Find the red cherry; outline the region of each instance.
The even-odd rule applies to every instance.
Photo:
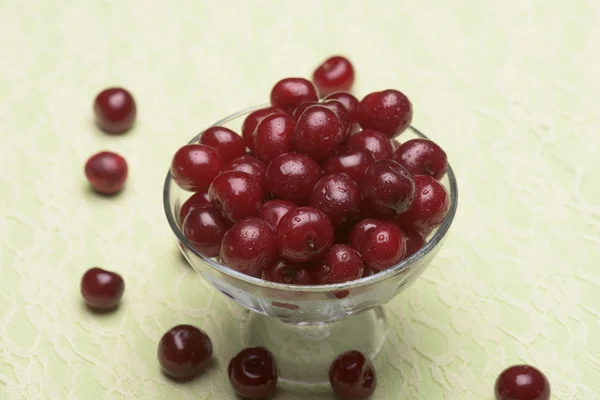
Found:
[[[342,124],[344,133],[344,140],[347,138],[350,132],[350,124],[351,124],[349,116],[349,112],[346,108],[340,101],[334,100],[326,100],[321,104],[331,109],[336,115]]]
[[[209,186],[213,180],[221,171],[223,167],[223,161],[217,150],[212,147],[200,144],[189,144],[180,148],[175,154],[172,160],[170,171],[173,179],[182,189],[190,191],[198,191]]]
[[[349,241],[349,245],[360,252],[361,246],[366,243],[368,238],[372,235],[375,228],[379,225],[381,221],[376,219],[371,218],[367,218],[362,220],[355,225],[350,232]]]
[[[319,284],[332,284],[355,280],[361,278],[363,271],[363,261],[359,253],[348,245],[341,244],[337,244],[332,246],[330,250],[325,254],[316,273]]]
[[[292,137],[295,127],[295,122],[292,117],[282,112],[267,115],[257,126],[254,133],[254,151],[257,157],[266,163],[268,163],[277,156],[292,151]]]
[[[375,161],[375,158],[371,152],[365,148],[361,147],[347,147],[341,149],[336,153],[327,159],[323,166],[324,174],[341,173],[345,173],[353,180],[358,183],[362,182],[366,169]]]
[[[347,92],[341,91],[339,92],[335,92],[328,95],[323,100],[336,100],[342,103],[349,113],[349,117],[350,123],[354,123],[358,122],[358,114],[359,102],[356,97]]]
[[[409,257],[421,249],[426,243],[426,238],[421,232],[417,231],[408,231],[404,230],[403,232],[406,240],[406,247],[405,258]]]
[[[399,146],[393,155],[393,159],[402,165],[413,175],[426,175],[431,176],[437,180],[441,179],[447,171],[448,163],[446,153],[436,144],[430,140],[422,139],[412,139]]]
[[[185,218],[189,213],[193,209],[199,206],[210,206],[211,204],[208,197],[208,187],[195,193],[189,198],[187,199],[181,207],[178,221],[181,226]]]
[[[251,276],[260,277],[264,269],[273,262],[277,254],[277,248],[274,233],[270,226],[264,221],[255,217],[250,217],[237,222],[227,231],[222,241],[220,255],[224,263],[233,269]]]
[[[416,175],[414,178],[416,193],[414,200],[408,209],[401,214],[395,217],[394,221],[404,229],[408,231],[413,230],[419,230],[425,234],[437,227],[442,223],[450,207],[450,200],[448,192],[444,186],[433,178],[429,176],[421,175]]]
[[[206,333],[196,327],[189,325],[179,325],[172,328],[163,335],[158,345],[157,355],[161,366],[164,372],[171,377],[177,379],[188,379],[193,377],[204,371],[210,363],[212,358],[213,350],[212,342]]]
[[[182,230],[184,234],[188,239],[194,248],[207,257],[214,257],[218,255],[220,250],[221,242],[228,228],[228,224],[213,207],[204,205],[205,206],[197,206],[191,209],[183,222]]]
[[[366,204],[375,211],[382,214],[399,214],[407,210],[415,198],[415,182],[413,178],[404,167],[392,160],[380,160],[373,163],[366,171],[362,181],[362,191]]]
[[[359,243],[357,245],[365,263],[371,268],[378,271],[382,271],[395,265],[401,261],[405,256],[406,248],[406,240],[401,230],[393,223],[386,221],[381,221],[373,230],[370,235],[363,244]]]
[[[357,351],[348,351],[338,356],[332,363],[329,370],[329,377],[330,383],[335,394],[342,399],[363,399],[372,396],[375,390],[377,383],[376,374],[372,362],[361,353]]]
[[[129,130],[133,126],[137,111],[135,101],[130,92],[122,88],[108,88],[99,93],[95,99],[93,108],[98,126],[107,133],[114,134],[120,134]]]
[[[362,195],[358,186],[348,175],[341,173],[334,173],[323,177],[315,184],[308,201],[309,205],[320,210],[326,214],[334,225],[339,225],[358,216],[362,208]]]
[[[316,101],[308,101],[303,103],[296,107],[293,113],[293,119],[297,121],[305,110],[310,107],[314,105],[320,104]]]
[[[200,138],[200,143],[215,148],[221,157],[223,163],[228,163],[236,158],[244,155],[246,151],[246,146],[243,139],[232,130],[224,127],[220,127],[212,127],[203,132]]]
[[[380,132],[374,131],[376,130],[365,129],[354,134],[349,137],[343,145],[347,147],[362,147],[370,151],[376,159],[374,160],[391,159],[393,152],[393,148],[389,138]]]
[[[281,256],[288,260],[296,262],[305,262],[313,260],[325,254],[333,244],[334,240],[334,229],[328,217],[321,211],[311,207],[300,207],[289,211],[283,216],[277,227],[276,239]]]
[[[275,394],[278,379],[275,359],[270,351],[263,347],[255,347],[253,348],[247,348],[238,353],[230,362],[228,368],[228,374],[229,380],[233,388],[238,395],[247,398],[255,399],[264,398]]]
[[[291,115],[296,107],[304,102],[311,101],[317,101],[318,99],[316,88],[311,82],[303,78],[284,78],[275,84],[271,92],[270,98],[272,106],[280,109]]]
[[[255,178],[246,173],[238,171],[228,171],[222,173],[215,178],[209,188],[208,195],[213,207],[229,220],[233,222],[249,217],[254,216],[261,204],[262,194],[261,188]]]
[[[127,179],[128,173],[128,168],[126,160],[121,156],[112,152],[104,151],[94,155],[85,163],[85,175],[95,191],[107,195],[111,195],[121,191]]]
[[[279,222],[284,215],[291,210],[297,208],[296,204],[289,201],[276,199],[274,200],[268,201],[262,204],[257,213],[257,217],[265,220],[275,231],[279,223]]]
[[[312,285],[317,283],[315,276],[310,264],[294,263],[284,259],[280,259],[269,265],[263,272],[262,279],[274,282],[296,285]]]
[[[293,145],[298,152],[305,154],[318,161],[324,160],[332,154],[342,142],[345,136],[345,128],[342,122],[340,121],[335,112],[328,107],[323,105],[316,105],[308,108],[304,111],[298,120],[295,129],[292,140]]]
[[[249,155],[245,155],[237,158],[223,168],[223,172],[230,171],[237,171],[244,172],[254,177],[261,188],[261,192],[263,193],[263,199],[268,193],[265,184],[265,175],[266,167],[264,163],[256,158]]]
[[[545,375],[535,367],[527,365],[515,365],[503,371],[497,378],[495,386],[495,395],[497,400],[549,400],[551,393],[550,383]]]
[[[347,58],[340,56],[332,56],[322,63],[313,73],[313,81],[322,97],[337,91],[346,91],[350,90],[354,82],[355,75],[353,66]]]
[[[97,310],[107,310],[114,309],[118,304],[123,294],[125,286],[124,280],[119,274],[96,267],[94,267],[85,272],[81,280],[80,289],[86,303],[91,308]]]
[[[283,111],[273,107],[268,107],[261,109],[257,110],[249,114],[245,119],[242,125],[242,136],[244,141],[249,149],[254,153],[254,132],[256,127],[261,120],[267,116],[273,113]]]
[[[412,120],[412,106],[408,98],[399,91],[390,89],[369,94],[363,98],[359,105],[359,123],[363,129],[373,129],[382,133],[391,138],[400,134],[409,126]]]
[[[316,161],[305,155],[297,153],[287,153],[279,156],[272,160],[267,167],[265,177],[266,188],[276,197],[285,199],[301,205],[306,203],[314,184],[319,180],[322,175],[322,171],[319,165]]]

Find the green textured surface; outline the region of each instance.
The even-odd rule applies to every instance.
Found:
[[[593,1],[365,1],[154,1],[6,0],[0,3],[0,190],[0,394],[0,399],[233,399],[224,371],[228,360],[237,350],[236,320],[241,310],[200,280],[179,256],[161,206],[162,181],[173,152],[202,128],[242,108],[267,101],[271,84],[285,76],[307,76],[322,59],[335,52],[349,56],[357,68],[356,94],[392,87],[409,94],[415,108],[414,124],[446,148],[459,181],[461,200],[455,223],[441,253],[418,282],[388,305],[392,334],[377,363],[379,385],[375,399],[492,399],[493,380],[504,367],[517,362],[533,363],[548,374],[555,399],[596,399],[600,397],[600,271],[600,190],[597,183],[600,105],[600,4]],[[172,384],[159,373],[155,353],[157,341],[167,328],[179,323],[195,323],[213,336],[218,363],[207,375],[189,384]],[[96,92],[109,85],[123,85],[132,91],[138,101],[139,115],[135,130],[121,137],[105,136],[94,127],[90,107]],[[95,317],[84,310],[79,293],[80,275],[93,264],[122,272],[127,285],[123,306],[114,314]],[[99,198],[88,191],[81,168],[89,155],[103,149],[117,150],[128,158],[131,176],[125,192],[113,199]],[[288,392],[279,392],[278,399],[305,399]]]

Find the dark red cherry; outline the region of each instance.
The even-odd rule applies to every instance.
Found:
[[[406,240],[406,247],[405,258],[409,257],[421,249],[426,243],[426,238],[421,232],[417,231],[408,231],[404,230],[403,232]]]
[[[376,160],[388,159],[392,157],[393,152],[393,148],[389,138],[380,132],[370,129],[366,129],[353,134],[349,137],[344,144],[345,147],[362,147],[368,150],[372,153]]]
[[[261,188],[261,192],[263,193],[263,199],[268,193],[265,183],[265,175],[266,167],[264,163],[256,158],[249,155],[245,155],[237,158],[223,168],[223,172],[230,171],[237,171],[244,172],[254,177]]]
[[[355,75],[353,65],[347,58],[340,56],[332,56],[319,65],[313,73],[313,80],[321,96],[326,96],[337,91],[346,91],[350,90],[354,82]]]
[[[221,245],[220,255],[223,262],[233,269],[251,276],[260,277],[264,269],[273,262],[277,254],[277,247],[273,230],[266,222],[259,218],[251,217],[237,222],[226,232]]]
[[[181,226],[185,218],[193,208],[200,206],[209,206],[211,205],[210,201],[208,197],[208,187],[195,193],[184,202],[180,209],[178,222]]]
[[[291,115],[297,106],[308,101],[317,101],[318,97],[316,89],[313,83],[303,78],[284,78],[275,84],[271,92],[270,98],[272,106],[280,109]]]
[[[242,136],[245,143],[248,148],[254,153],[254,132],[256,127],[261,120],[268,115],[273,113],[283,111],[273,107],[267,107],[252,112],[246,117],[242,125]]]
[[[408,98],[402,93],[396,90],[391,89],[369,94],[362,99],[359,105],[358,119],[360,124],[363,129],[372,129],[383,133],[390,138],[394,137],[404,132],[411,123],[413,113],[411,104]]]
[[[297,121],[305,110],[310,107],[314,105],[318,105],[320,103],[316,101],[307,101],[297,106],[293,113],[293,118]]]
[[[292,144],[297,151],[310,157],[318,161],[324,160],[332,154],[344,140],[346,133],[346,129],[344,123],[340,121],[336,113],[330,108],[324,105],[316,105],[308,108],[304,111],[298,120],[295,129],[292,139]]]
[[[124,291],[125,285],[123,278],[119,274],[96,267],[94,267],[85,272],[81,280],[80,289],[86,303],[91,308],[97,310],[109,310],[115,308],[119,303]]]
[[[112,152],[104,151],[94,155],[85,163],[85,175],[95,191],[102,194],[111,195],[121,191],[125,184],[128,174],[128,168],[126,160],[121,156]]]
[[[372,396],[376,388],[377,382],[375,370],[371,361],[360,352],[356,351],[348,351],[338,356],[332,363],[329,370],[329,377],[330,383],[335,394],[341,399],[364,399]]]
[[[357,243],[358,250],[362,256],[365,263],[371,268],[378,271],[382,271],[395,265],[401,261],[405,256],[406,248],[406,240],[401,230],[394,224],[388,221],[381,221],[372,231],[364,243]]]
[[[508,368],[501,373],[496,380],[495,389],[495,395],[497,400],[549,400],[551,393],[550,383],[545,375],[535,367],[527,365],[516,365]]]
[[[275,231],[279,223],[279,222],[284,215],[291,210],[297,208],[296,204],[286,200],[275,199],[266,202],[262,204],[257,213],[257,217],[265,220]]]
[[[203,132],[200,138],[200,143],[215,148],[221,157],[223,163],[228,163],[236,158],[245,154],[246,150],[246,146],[244,140],[232,130],[225,127],[215,126],[217,127],[212,127]]]
[[[257,126],[254,133],[254,152],[259,159],[267,163],[279,155],[292,151],[292,137],[295,127],[295,122],[293,118],[287,114],[282,112],[267,115]]]
[[[432,177],[423,175],[416,175],[414,178],[416,194],[414,200],[406,211],[394,218],[394,221],[400,226],[407,231],[418,230],[426,234],[437,227],[442,223],[448,212],[450,207],[450,197],[446,188]]]
[[[308,203],[312,207],[319,209],[326,214],[334,225],[339,225],[358,216],[362,208],[362,194],[357,184],[348,175],[341,173],[334,173],[323,177],[316,183],[312,190]]]
[[[350,132],[350,124],[351,124],[348,111],[342,103],[336,100],[325,100],[322,104],[327,107],[334,111],[343,126],[344,134],[344,140],[347,138]]]
[[[393,160],[380,160],[373,163],[366,171],[362,181],[362,191],[366,204],[375,211],[382,214],[399,214],[407,210],[415,198],[415,181],[405,168]]]
[[[221,157],[216,149],[212,147],[200,144],[189,144],[180,148],[175,154],[172,160],[170,171],[173,179],[182,189],[190,191],[198,191],[209,186],[213,180],[221,171],[223,167],[223,162]]]
[[[328,158],[323,165],[324,174],[341,173],[345,173],[353,180],[358,183],[362,182],[366,169],[375,161],[375,158],[371,152],[365,148],[361,147],[347,147],[339,150],[339,151]]]
[[[229,220],[233,222],[249,217],[254,216],[261,204],[262,196],[261,188],[255,178],[245,172],[235,171],[226,171],[217,176],[213,181],[209,188],[208,195],[213,207]]]
[[[334,244],[324,256],[317,269],[316,274],[319,284],[332,284],[355,280],[361,278],[363,271],[363,261],[360,254],[350,246],[342,244]]]
[[[230,362],[228,368],[228,374],[229,380],[235,392],[242,397],[252,399],[262,399],[274,395],[276,391],[277,381],[278,380],[276,362],[271,352],[263,347],[255,347],[251,348],[247,348],[238,353]]]
[[[359,102],[356,97],[349,93],[344,91],[340,91],[329,94],[323,100],[336,100],[342,103],[349,113],[349,117],[350,123],[354,123],[358,122],[358,114]]]
[[[196,327],[189,325],[179,325],[172,328],[163,335],[158,345],[157,353],[160,365],[165,373],[171,377],[177,379],[188,379],[193,377],[204,371],[209,365],[211,361],[213,352],[212,342],[206,333]]]
[[[447,171],[448,163],[446,153],[436,144],[430,140],[422,139],[412,139],[399,146],[394,153],[392,158],[403,166],[413,175],[426,175],[431,176],[437,180],[441,179]]]
[[[305,155],[297,153],[287,153],[279,156],[272,160],[267,167],[265,177],[266,188],[276,197],[289,200],[297,204],[306,204],[312,188],[322,175],[322,171],[319,165],[316,161]]]
[[[220,250],[221,242],[229,226],[227,222],[222,217],[212,206],[203,205],[192,208],[184,220],[182,230],[184,234],[194,248],[207,257],[214,257],[218,255]]]
[[[279,259],[268,266],[262,273],[262,279],[274,282],[297,285],[312,285],[317,283],[312,265],[305,263],[296,263],[283,259]]]
[[[350,232],[349,241],[349,245],[360,252],[361,246],[367,242],[367,240],[372,234],[375,228],[380,224],[380,220],[369,218],[367,218],[362,220],[355,225]]]
[[[318,258],[326,253],[333,244],[334,240],[334,231],[332,223],[324,213],[317,209],[310,207],[299,207],[290,211],[284,215],[278,225],[276,237],[277,243],[281,256],[288,260],[296,262],[307,262]]]
[[[136,116],[137,110],[135,101],[130,92],[122,88],[108,88],[99,93],[95,99],[93,107],[97,124],[101,129],[110,134],[120,134],[126,132],[132,127]]]

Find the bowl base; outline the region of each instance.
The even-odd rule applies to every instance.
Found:
[[[245,313],[241,326],[242,340],[245,347],[263,346],[269,349],[274,355],[277,362],[280,385],[298,390],[306,389],[312,391],[330,390],[328,374],[330,363],[340,354],[349,350],[359,350],[373,361],[382,349],[387,336],[387,326],[385,314],[381,307],[376,307],[346,318],[331,322],[307,323],[294,323],[286,322],[249,311]]]

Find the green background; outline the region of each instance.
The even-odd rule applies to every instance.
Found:
[[[236,325],[242,310],[200,280],[179,255],[162,209],[161,189],[171,156],[178,147],[209,124],[240,109],[266,102],[271,85],[284,76],[309,76],[317,64],[333,53],[348,55],[357,69],[356,95],[394,87],[410,96],[415,110],[414,124],[446,149],[458,178],[461,198],[458,213],[444,248],[421,278],[387,306],[391,321],[390,338],[376,364],[380,384],[374,399],[492,399],[493,380],[504,367],[520,361],[536,365],[548,375],[555,399],[597,399],[600,395],[600,191],[598,184],[600,133],[600,3],[589,0],[523,1],[461,0],[293,1],[3,0],[0,6],[0,399],[233,399],[224,370],[229,359],[240,349]],[[167,329],[181,322],[201,326],[213,339],[218,362],[211,372],[189,384],[172,384],[160,374],[156,359],[156,343]],[[94,125],[90,105],[101,88],[121,84],[135,95],[139,111],[135,130],[116,138],[101,134]],[[122,273],[127,286],[122,307],[113,314],[98,316],[86,312],[78,290],[81,273],[95,264]],[[130,177],[125,192],[112,200],[91,194],[82,171],[87,157],[100,150],[115,150],[129,161]],[[281,391],[277,399],[301,399],[295,394]]]

